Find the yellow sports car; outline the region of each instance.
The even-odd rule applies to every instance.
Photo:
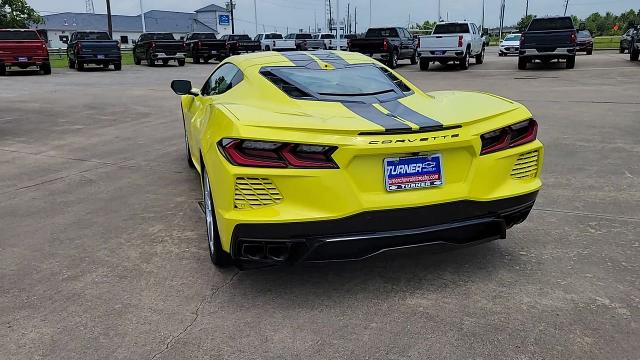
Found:
[[[199,90],[185,80],[173,80],[171,87],[181,98],[187,160],[201,175],[204,208],[211,259],[217,265],[251,262],[269,264],[352,260],[360,259],[394,249],[421,247],[463,247],[506,237],[506,229],[525,220],[532,208],[541,184],[539,177],[543,158],[543,145],[537,138],[537,123],[525,107],[508,99],[485,93],[461,91],[423,92],[400,75],[376,61],[361,54],[335,51],[265,52],[231,57],[218,66]]]

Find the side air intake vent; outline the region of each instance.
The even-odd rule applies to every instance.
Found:
[[[277,204],[282,201],[283,197],[275,185],[271,180],[264,178],[248,178],[242,177],[236,179],[234,198],[234,207],[238,209],[253,209],[259,207]]]
[[[538,173],[538,166],[539,154],[538,150],[524,153],[519,156],[511,172],[512,178],[517,179],[528,179],[536,177]]]

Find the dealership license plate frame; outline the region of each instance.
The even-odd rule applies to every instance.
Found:
[[[29,58],[27,57],[18,57],[18,62],[28,62],[29,60]]]
[[[445,51],[435,51],[435,55],[439,56],[443,56],[445,53]]]
[[[105,59],[105,55],[97,55],[97,59]]]
[[[436,187],[440,187],[444,185],[443,157],[441,153],[431,153],[431,154],[403,157],[385,158],[383,162],[384,184],[386,191],[391,192],[416,189],[422,189]],[[402,176],[397,176],[387,171],[388,166],[410,165],[415,165],[419,164],[424,165],[428,163],[434,163],[434,165],[426,170],[422,170],[409,174],[403,177],[418,176],[428,176],[424,179],[407,180],[398,184],[392,184],[390,180],[398,178],[402,178]],[[437,173],[438,179],[428,179]]]

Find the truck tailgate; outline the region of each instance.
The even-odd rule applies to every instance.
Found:
[[[549,50],[553,51],[557,48],[567,48],[574,47],[575,43],[572,40],[572,35],[576,32],[569,30],[559,30],[555,31],[542,31],[526,32],[523,34],[524,40],[523,39],[524,44],[521,48],[526,49],[534,49]]]
[[[116,54],[120,52],[120,49],[118,45],[118,41],[112,40],[84,40],[77,43],[81,44],[81,54]]]
[[[370,53],[377,53],[386,52],[384,49],[384,38],[363,38],[361,39],[355,39],[351,40],[351,48],[350,46],[351,51],[361,52],[365,54]]]
[[[167,55],[174,55],[179,52],[185,52],[185,47],[183,41],[169,41],[171,40],[163,41],[159,41],[157,40],[152,42],[155,43],[155,53],[164,53]]]
[[[420,36],[420,48],[430,49],[435,50],[458,49],[459,35],[457,34],[444,34],[440,35],[436,35]]]
[[[23,56],[39,56],[37,57],[47,56],[47,51],[46,47],[42,41],[38,40],[10,40],[4,41],[0,41],[0,58]]]

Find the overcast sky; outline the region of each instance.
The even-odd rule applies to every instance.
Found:
[[[341,17],[346,15],[347,3],[351,4],[352,9],[357,7],[358,17],[358,31],[369,26],[369,2],[373,2],[372,21],[373,26],[392,25],[407,25],[410,17],[412,22],[421,22],[425,20],[437,20],[437,0],[340,0]],[[325,0],[257,0],[259,30],[273,31],[277,27],[278,31],[285,32],[287,25],[291,31],[314,26],[314,13],[320,27],[325,21],[324,6]],[[577,15],[583,18],[593,12],[602,12],[611,11],[617,14],[632,8],[639,10],[640,0],[570,0],[568,13]],[[442,17],[446,19],[447,13],[450,20],[471,20],[480,23],[482,8],[482,0],[442,0]],[[190,12],[212,3],[223,6],[227,0],[144,0],[145,10],[166,10]],[[26,0],[30,5],[44,14],[55,12],[85,12],[85,0]],[[253,0],[233,0],[237,3],[236,20],[237,32],[255,33]],[[564,10],[564,0],[529,0],[529,13],[540,15],[555,15],[562,14]],[[506,0],[506,25],[515,24],[525,12],[525,0]],[[135,15],[140,13],[139,0],[111,0],[113,14]],[[500,0],[486,0],[486,26],[498,26]],[[106,13],[105,0],[93,0],[97,13]],[[336,0],[331,0],[335,15]]]

